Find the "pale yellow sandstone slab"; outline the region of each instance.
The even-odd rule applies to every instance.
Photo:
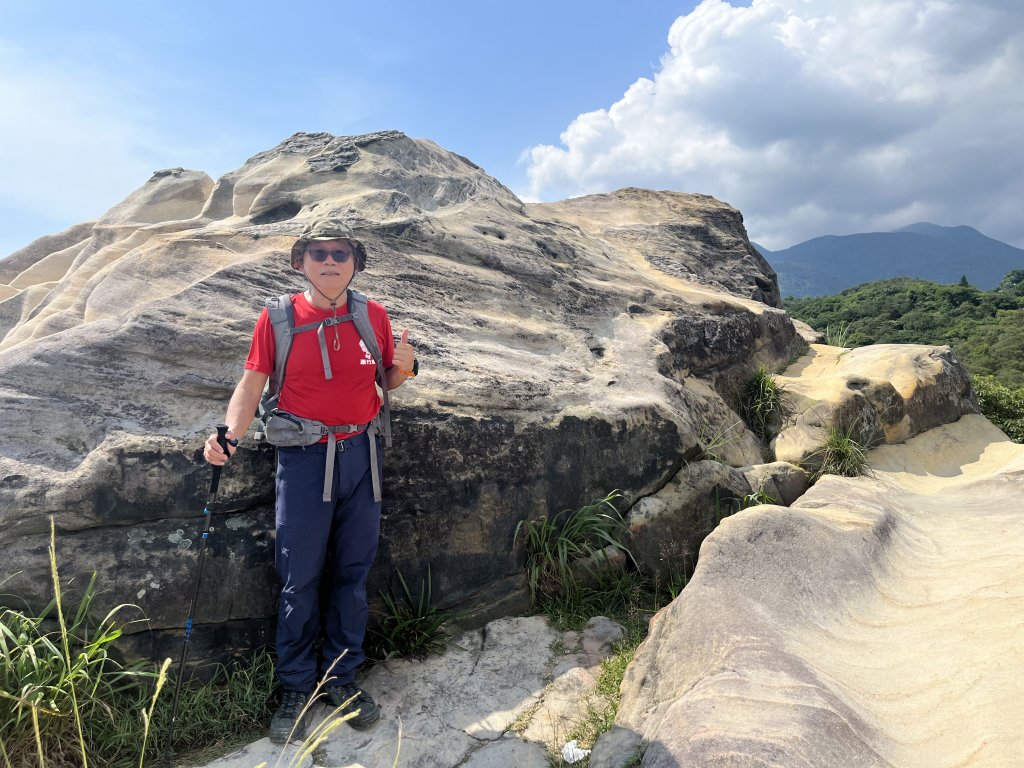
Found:
[[[981,416],[967,415],[955,423],[924,432],[904,445],[880,447],[871,453],[872,475],[856,478],[825,477],[791,508],[759,507],[728,518],[704,543],[696,575],[679,599],[654,619],[651,635],[627,673],[618,724],[648,742],[644,765],[858,765],[936,768],[1021,765],[1024,760],[1024,482],[1024,446],[1012,444]],[[595,751],[594,765],[611,765],[610,755]]]

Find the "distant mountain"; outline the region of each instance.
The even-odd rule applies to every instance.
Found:
[[[912,277],[947,284],[958,282],[964,274],[970,283],[984,290],[994,289],[1010,269],[1024,268],[1024,250],[988,237],[968,226],[946,227],[928,223],[917,223],[895,231],[818,237],[779,251],[771,251],[754,243],[755,248],[766,258],[777,273],[782,295],[799,297],[829,295],[863,283],[895,277]]]

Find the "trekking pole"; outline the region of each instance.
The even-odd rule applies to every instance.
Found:
[[[198,601],[203,566],[211,525],[210,505],[214,502],[219,486],[220,477],[223,466],[213,466],[209,496],[207,504],[203,511],[205,522],[201,536],[196,575],[188,616],[186,622],[178,676],[176,683],[164,760],[165,765],[169,766],[172,754],[172,745],[175,722],[178,709],[179,698],[189,651],[190,638]],[[217,441],[224,452],[228,456],[227,425],[220,423],[217,427]]]

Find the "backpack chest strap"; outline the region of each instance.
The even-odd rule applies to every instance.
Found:
[[[320,349],[325,378],[327,381],[332,380],[333,374],[330,363],[325,333],[325,329],[343,323],[353,320],[351,313],[339,316],[330,317],[318,322],[308,324],[288,329],[288,334],[293,338],[300,333],[315,329]]]

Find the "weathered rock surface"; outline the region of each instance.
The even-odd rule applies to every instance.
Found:
[[[690,463],[683,467],[672,480],[656,493],[641,499],[630,511],[628,521],[631,538],[631,552],[643,571],[657,576],[660,584],[667,585],[688,574],[696,563],[701,543],[723,518],[739,510],[744,496],[752,492],[749,483],[741,471],[716,461],[705,460]]]
[[[622,633],[622,628],[602,616],[593,619],[582,633],[559,634],[541,617],[499,619],[459,637],[444,654],[419,661],[394,661],[375,667],[361,683],[382,706],[382,719],[368,731],[356,731],[342,724],[303,766],[314,767],[362,766],[366,768],[391,768],[398,754],[398,765],[407,768],[450,768],[455,765],[476,768],[544,768],[550,764],[545,742],[555,755],[564,742],[550,736],[551,726],[573,728],[596,684],[594,673]],[[207,764],[207,768],[251,768],[264,760],[271,766],[283,752],[285,765],[298,750],[297,744],[283,749],[262,739],[226,757]],[[566,681],[583,681],[572,689],[573,699],[566,702]],[[315,717],[327,716],[327,707],[318,707]]]
[[[285,255],[302,226],[318,215],[344,215],[369,247],[370,265],[355,283],[390,308],[394,327],[409,327],[423,363],[421,376],[395,393],[395,448],[388,453],[382,545],[369,590],[375,595],[398,564],[413,583],[431,567],[434,596],[478,622],[523,607],[523,580],[511,538],[517,521],[582,504],[616,487],[634,500],[661,488],[698,449],[700,432],[737,421],[719,394],[760,363],[775,367],[804,345],[778,304],[774,273],[745,239],[740,213],[707,197],[632,189],[554,204],[526,205],[471,162],[424,140],[386,132],[354,137],[299,133],[215,181],[199,171],[164,170],[97,221],[38,241],[0,263],[0,502],[1,579],[7,592],[45,602],[47,518],[55,518],[63,573],[69,578],[102,569],[100,609],[125,601],[138,603],[151,621],[135,639],[139,648],[160,656],[176,647],[187,607],[209,471],[198,459],[202,441],[220,419],[244,358],[254,320],[265,297],[300,287]],[[271,570],[272,456],[247,440],[223,478],[194,645],[196,659],[264,642],[278,589]]]
[[[596,237],[622,251],[640,256],[655,269],[691,281],[715,287],[727,293],[750,297],[771,306],[781,306],[781,299],[773,269],[750,244],[740,219],[718,201],[708,195],[683,195],[628,188],[609,195],[592,195],[531,207],[580,229],[588,236]],[[676,255],[682,242],[687,258],[681,259]]]
[[[630,548],[634,561],[644,573],[655,577],[660,585],[677,584],[692,571],[703,539],[726,517],[754,504],[762,503],[765,496],[773,503],[789,505],[803,494],[808,485],[808,472],[785,461],[750,465],[738,469],[718,461],[702,460],[687,463],[661,490],[638,501],[630,510],[627,519],[630,536]]]
[[[766,464],[754,465],[743,469],[743,474],[754,493],[763,493],[773,502],[787,507],[805,493],[809,483],[808,473],[795,465],[782,461],[776,461]]]
[[[546,688],[540,704],[532,713],[528,724],[522,732],[522,737],[531,742],[543,744],[550,754],[557,755],[572,733],[585,722],[588,708],[602,706],[601,702],[591,701],[591,695],[597,685],[601,661],[613,653],[614,644],[624,638],[625,634],[622,627],[606,617],[594,617],[582,633],[566,632],[562,638],[563,655],[555,660],[551,674],[551,681]]]
[[[0,262],[0,578],[7,593],[46,603],[48,518],[54,517],[68,602],[92,570],[102,572],[97,609],[137,602],[150,622],[130,627],[135,651],[157,657],[176,654],[192,582],[209,470],[199,459],[200,444],[223,413],[263,298],[300,287],[285,256],[296,234],[316,215],[344,215],[368,245],[371,268],[356,283],[390,308],[395,328],[410,327],[423,363],[421,375],[394,397],[396,446],[388,455],[382,543],[369,591],[375,595],[398,566],[412,586],[430,568],[433,595],[476,627],[525,605],[520,553],[511,552],[516,522],[580,505],[617,487],[635,501],[629,520],[638,562],[669,580],[744,495],[761,490],[786,503],[799,497],[826,427],[856,428],[862,440],[908,444],[875,449],[872,478],[824,479],[790,509],[765,506],[729,517],[703,545],[697,575],[680,599],[656,618],[650,638],[627,676],[618,727],[599,741],[591,766],[620,766],[646,744],[643,765],[1004,765],[1022,759],[1021,683],[1021,498],[1024,458],[980,419],[964,370],[945,348],[884,346],[851,351],[815,346],[783,378],[795,415],[773,444],[780,461],[769,465],[722,395],[760,364],[775,369],[814,336],[780,311],[774,274],[746,240],[738,212],[708,197],[632,189],[557,203],[526,205],[473,164],[427,141],[385,132],[354,137],[299,133],[218,180],[184,168],[163,171],[100,219],[39,240]],[[367,735],[343,728],[316,757],[319,765],[391,765],[402,717],[405,766],[536,765],[578,719],[613,631],[559,639],[567,653],[544,652],[558,636],[539,620],[506,619],[467,633],[442,659],[377,666],[364,683],[385,704],[386,719]],[[273,572],[272,452],[248,440],[223,476],[193,643],[197,661],[269,642],[278,589]],[[718,450],[722,462],[705,461],[707,435],[737,430]],[[223,767],[260,762],[265,742],[219,764]]]
[[[603,768],[623,765],[642,741],[644,768],[676,766],[1010,766],[1024,762],[1024,643],[1024,447],[1013,444],[981,416],[967,414],[955,423],[923,432],[903,445],[879,447],[870,453],[873,475],[856,478],[824,477],[790,508],[757,507],[728,518],[703,544],[695,577],[677,600],[655,617],[650,634],[626,674],[616,729],[597,743],[590,765]]]

